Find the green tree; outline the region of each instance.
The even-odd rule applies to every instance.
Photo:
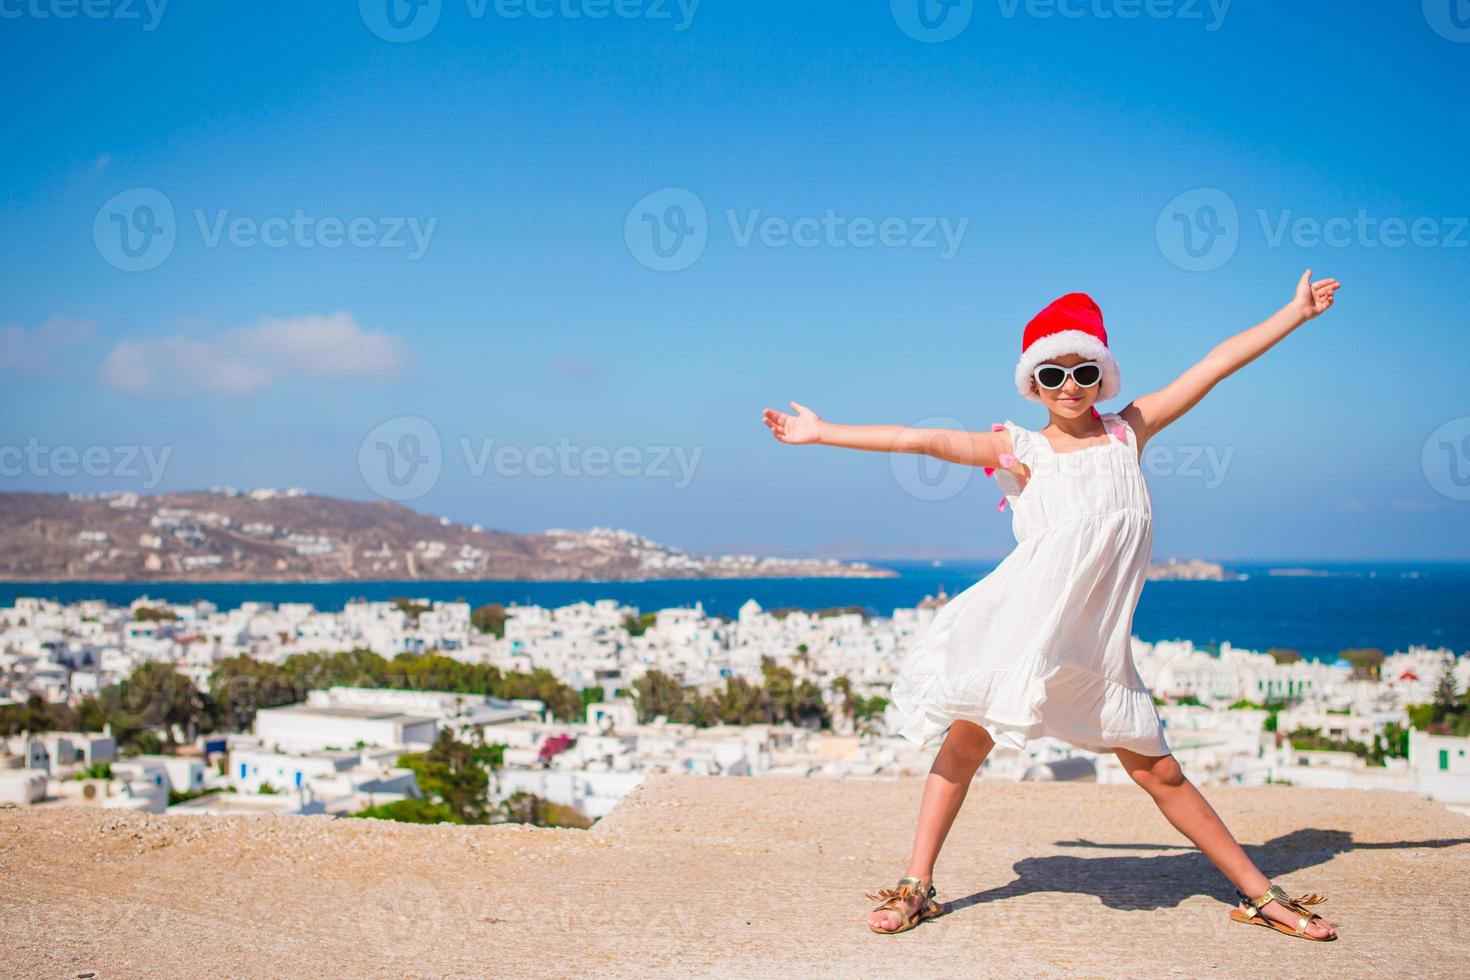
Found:
[[[686,696],[682,687],[661,670],[650,670],[634,681],[634,702],[639,722],[648,723],[661,714],[673,721]]]
[[[1456,684],[1453,672],[1453,660],[1444,665],[1437,679],[1432,697],[1428,704],[1411,705],[1406,708],[1411,727],[1435,734],[1456,735],[1470,735],[1470,710],[1465,707],[1466,700],[1470,700],[1470,688],[1463,697],[1456,694]]]
[[[416,781],[426,798],[443,804],[451,815],[451,822],[463,824],[483,824],[489,822],[489,770],[484,761],[489,757],[474,745],[456,740],[448,729],[440,729],[432,747],[423,753],[405,753],[399,756],[397,765],[409,768],[414,772]]]
[[[779,665],[768,655],[763,655],[761,663],[765,690],[770,703],[772,720],[777,723],[787,723],[813,727],[830,727],[820,688],[809,680],[804,679],[798,680],[790,669]]]
[[[650,628],[656,624],[656,613],[644,613],[635,618],[632,614],[625,616],[622,626],[631,636],[641,636]]]
[[[856,702],[856,716],[859,723],[864,725],[871,724],[880,719],[890,700],[877,694],[871,697],[865,698],[859,697]]]
[[[422,613],[431,611],[431,605],[420,603],[406,597],[394,597],[389,599],[389,603],[406,614],[410,620],[416,623]]]
[[[471,624],[482,633],[492,634],[498,638],[504,639],[504,625],[508,615],[504,606],[499,603],[489,603],[475,608],[471,613]]]
[[[366,808],[348,815],[353,818],[393,820],[399,822],[424,824],[455,823],[453,811],[445,804],[424,799],[405,799],[390,803]]]
[[[831,686],[833,693],[841,697],[840,705],[836,710],[840,712],[842,716],[856,720],[857,712],[857,699],[854,693],[851,680],[844,674],[833,679]]]
[[[219,710],[218,727],[235,733],[251,730],[257,711],[263,707],[277,707],[305,701],[307,693],[297,679],[277,664],[259,661],[243,654],[218,661],[209,678],[210,693]]]
[[[527,824],[542,827],[565,827],[586,829],[593,823],[573,808],[552,802],[530,793],[519,791],[510,796],[503,804],[503,812],[507,822]]]
[[[1354,648],[1341,651],[1340,656],[1354,667],[1352,675],[1353,679],[1376,680],[1381,679],[1381,669],[1384,658],[1383,652],[1376,648]]]
[[[1407,758],[1408,750],[1409,730],[1394,722],[1390,722],[1385,725],[1383,736],[1383,756],[1393,758]]]
[[[82,769],[77,771],[72,778],[77,780],[98,779],[113,779],[113,773],[109,762],[93,762]]]
[[[80,699],[77,705],[76,712],[77,716],[75,730],[86,732],[102,732],[107,721],[105,711],[98,697],[93,694],[87,694]]]
[[[706,727],[716,724],[719,720],[718,707],[713,697],[700,695],[696,690],[686,690],[685,695],[674,716],[671,720],[680,723]]]
[[[716,715],[721,723],[733,725],[747,725],[767,722],[771,716],[770,705],[764,689],[738,677],[728,677],[724,688],[714,694]]]
[[[25,701],[17,704],[0,705],[0,735],[13,736],[26,731],[33,733],[64,729],[65,712],[56,710],[62,707],[50,704],[41,695],[32,693],[26,697]]]
[[[1453,661],[1446,661],[1443,665],[1437,680],[1432,699],[1433,703],[1440,713],[1439,721],[1444,716],[1455,712],[1459,707],[1456,682],[1452,671]]]
[[[188,677],[177,672],[172,665],[159,662],[147,662],[138,667],[129,678],[103,689],[101,700],[104,712],[120,745],[137,742],[142,733],[157,729],[162,731],[164,745],[171,749],[174,745],[173,726],[179,726],[190,741],[201,731],[213,731],[213,722],[218,712],[211,699],[197,689]]]

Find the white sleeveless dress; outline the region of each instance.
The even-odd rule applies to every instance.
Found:
[[[955,719],[981,724],[998,743],[1023,748],[1028,740],[1049,734],[1088,751],[1103,752],[1119,746],[1151,757],[1171,753],[1158,712],[1132,660],[1130,641],[1133,614],[1142,590],[1152,543],[1152,509],[1132,428],[1116,413],[1095,414],[1111,433],[1107,443],[1058,454],[1044,435],[1007,421],[992,426],[1009,432],[1014,455],[1031,470],[1025,487],[1006,469],[993,470],[1011,508],[1016,547],[994,570],[944,604],[908,649],[892,687],[888,718],[891,729],[922,748],[945,734]]]

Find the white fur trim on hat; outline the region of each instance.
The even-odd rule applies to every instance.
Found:
[[[1116,397],[1121,389],[1120,371],[1107,346],[1091,334],[1081,330],[1063,330],[1038,339],[1029,346],[1021,356],[1016,369],[1015,377],[1018,393],[1031,400],[1044,404],[1044,398],[1031,392],[1032,372],[1037,365],[1067,354],[1076,354],[1099,363],[1103,368],[1098,401]]]

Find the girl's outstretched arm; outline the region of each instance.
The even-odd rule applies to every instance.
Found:
[[[1293,300],[1266,320],[1227,339],[1164,388],[1136,398],[1119,412],[1133,428],[1140,446],[1152,436],[1193,407],[1219,382],[1255,359],[1301,325],[1331,308],[1339,282],[1333,278],[1311,282],[1311,269],[1307,269],[1299,282]]]
[[[792,445],[817,444],[875,451],[925,454],[951,462],[973,466],[1000,467],[1000,455],[1006,451],[1005,433],[987,432],[983,433],[952,429],[925,428],[897,425],[844,425],[823,420],[811,409],[792,400],[793,415],[769,408],[764,409],[763,421],[779,441]]]

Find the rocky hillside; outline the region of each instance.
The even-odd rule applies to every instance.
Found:
[[[740,556],[695,556],[622,530],[553,530],[538,534],[514,534],[423,515],[393,502],[362,502],[310,495],[300,491],[222,491],[140,495],[129,493],[91,496],[23,493],[0,493],[0,579],[30,581],[244,581],[470,579],[560,580],[793,576],[888,577],[896,573],[861,563]]]

